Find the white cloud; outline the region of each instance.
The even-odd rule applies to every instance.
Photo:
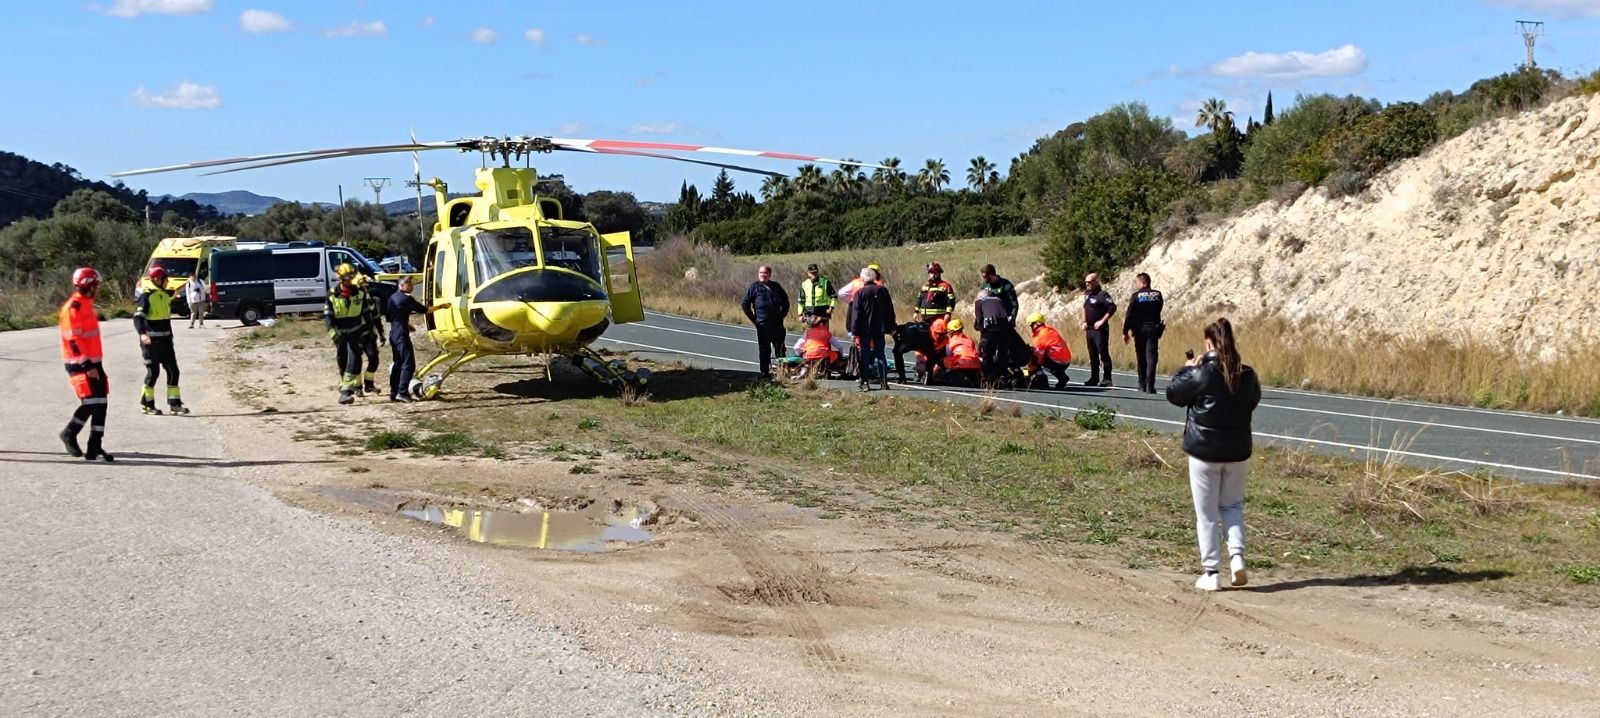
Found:
[[[1230,77],[1260,77],[1289,80],[1316,77],[1337,77],[1359,74],[1367,68],[1368,62],[1365,53],[1358,47],[1348,44],[1344,46],[1318,53],[1295,51],[1279,53],[1260,53],[1252,51],[1222,60],[1206,68],[1209,74]]]
[[[435,22],[434,16],[426,16],[422,19],[421,23],[423,27],[432,27]]]
[[[472,42],[486,45],[495,43],[498,39],[498,34],[490,28],[484,27],[478,27],[472,31],[471,36]]]
[[[117,0],[110,8],[103,10],[108,15],[125,18],[130,18],[150,14],[173,15],[192,15],[211,11],[214,7],[214,0]]]
[[[575,41],[581,45],[595,47],[602,46],[606,43],[604,40],[582,33],[575,36]]]
[[[257,34],[285,31],[292,29],[292,25],[284,16],[270,11],[254,9],[247,9],[240,14],[240,26],[246,33]]]
[[[1520,8],[1562,19],[1570,19],[1583,16],[1600,17],[1600,0],[1491,0],[1492,4],[1508,7]]]
[[[142,86],[138,87],[131,96],[141,107],[175,109],[217,109],[222,103],[216,87],[183,81],[174,88],[165,92],[149,92]]]
[[[369,36],[387,36],[387,26],[382,20],[367,22],[355,22],[342,26],[326,29],[321,32],[325,37],[334,38]]]
[[[584,124],[576,122],[568,122],[556,128],[552,135],[565,136],[577,135],[582,133],[588,128]]]
[[[666,78],[666,73],[658,71],[652,74],[638,77],[634,81],[635,87],[647,87],[658,83]]]
[[[629,134],[642,134],[663,135],[686,134],[686,128],[677,122],[659,122],[657,123],[637,123],[629,130]]]
[[[545,47],[546,39],[546,34],[544,30],[540,28],[528,28],[524,34],[525,38],[530,42],[541,48]]]

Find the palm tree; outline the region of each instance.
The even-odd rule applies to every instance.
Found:
[[[990,175],[997,176],[995,164],[987,160],[981,155],[971,160],[967,174],[967,182],[972,189],[979,192],[986,191],[990,186]]]
[[[788,194],[790,187],[790,178],[779,175],[773,175],[766,178],[763,182],[760,188],[760,193],[764,201],[771,201]]]
[[[942,160],[930,159],[925,162],[924,168],[918,172],[917,182],[919,189],[932,193],[938,192],[944,185],[949,183],[950,176]]]
[[[813,164],[801,165],[792,184],[795,191],[800,192],[815,192],[820,191],[826,186],[826,179],[821,169]]]
[[[872,177],[872,183],[879,192],[887,194],[900,192],[904,187],[906,176],[904,172],[900,170],[901,160],[897,157],[889,157],[878,163],[883,166],[874,170]]]
[[[1233,127],[1233,111],[1227,110],[1225,101],[1217,98],[1208,98],[1197,111],[1195,127],[1207,127],[1211,132],[1216,133],[1227,127]]]
[[[860,166],[852,164],[844,164],[830,174],[830,190],[836,194],[843,196],[852,196],[856,194],[858,189],[858,180],[857,171]]]

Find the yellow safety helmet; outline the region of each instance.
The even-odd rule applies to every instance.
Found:
[[[947,324],[947,331],[958,332],[962,330],[964,326],[964,324],[960,318],[952,318]]]
[[[358,287],[365,287],[368,283],[370,278],[364,274],[357,274],[352,281],[353,284]]]
[[[351,275],[356,273],[356,268],[351,264],[346,262],[338,265],[335,269],[336,275],[341,279],[349,279]]]
[[[1045,323],[1045,318],[1043,314],[1039,312],[1034,312],[1028,316],[1026,320],[1029,326],[1032,326]]]
[[[876,263],[871,263],[866,267],[876,272],[881,273],[882,269],[880,265]]]

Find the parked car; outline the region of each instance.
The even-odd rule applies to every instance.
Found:
[[[269,243],[241,242],[238,249],[212,252],[210,259],[211,294],[211,313],[220,318],[237,318],[246,325],[254,325],[264,318],[283,314],[322,312],[328,293],[338,280],[334,270],[341,264],[349,263],[370,277],[376,277],[380,270],[376,264],[353,248],[342,246],[327,246],[320,242]],[[395,290],[394,283],[375,281],[368,285],[375,297],[384,302]]]

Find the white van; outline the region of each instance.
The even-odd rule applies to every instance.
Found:
[[[353,248],[342,246],[327,246],[319,242],[270,243],[260,242],[238,242],[238,249],[213,252],[211,258],[212,313],[224,318],[239,318],[244,324],[254,324],[263,318],[280,314],[322,311],[329,292],[338,279],[334,268],[348,262],[362,273],[375,277],[380,271],[376,264]],[[374,281],[371,286],[374,296],[383,302],[394,290],[394,284]]]

